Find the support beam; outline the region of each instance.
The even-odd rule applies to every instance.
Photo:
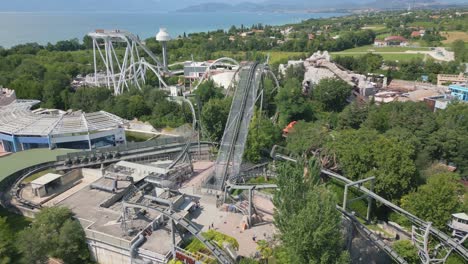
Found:
[[[354,182],[348,183],[345,185],[343,201],[342,209],[345,210],[346,210],[347,205],[348,201],[347,199],[348,193],[348,188],[356,185],[360,186],[364,183],[368,181],[371,181],[373,187],[373,182],[375,181],[375,177],[373,176],[368,178],[359,180]],[[366,196],[368,199],[368,200],[372,198],[369,195],[365,194],[365,195],[352,200],[353,201],[365,198]],[[369,202],[367,214],[367,219],[365,220],[369,221],[370,213],[370,211],[371,207]]]
[[[173,219],[170,219],[171,227],[171,231],[172,247],[172,254],[174,259],[176,259],[176,235],[175,237],[176,230],[175,223]]]
[[[370,222],[370,218],[372,206],[372,202],[373,200],[371,196],[369,194],[367,198],[368,202],[368,207],[367,211],[366,220],[368,223]],[[371,183],[370,191],[373,192],[374,190],[375,180],[372,180]]]
[[[251,228],[253,226],[252,219],[252,205],[253,191],[255,187],[254,187],[250,189],[249,190],[248,198],[249,200],[249,206],[248,211],[249,217],[248,215],[249,223],[249,227]]]

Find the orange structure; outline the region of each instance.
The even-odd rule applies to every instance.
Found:
[[[289,123],[283,130],[283,137],[287,137],[288,134],[293,128],[297,122],[298,121],[293,121]]]

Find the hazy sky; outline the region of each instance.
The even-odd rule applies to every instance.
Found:
[[[261,3],[290,4],[297,4],[320,5],[326,3],[335,3],[344,2],[363,3],[373,1],[371,0],[329,0],[325,1],[319,0],[0,0],[0,11],[7,11],[10,9],[57,9],[78,7],[80,9],[96,7],[102,7],[107,6],[109,9],[127,7],[133,8],[137,7],[141,8],[150,7],[158,7],[162,9],[176,9],[198,4],[203,3],[221,3],[236,4],[244,2]]]
[[[89,11],[129,11],[162,12],[175,10],[202,3],[221,3],[236,4],[244,2],[262,3],[286,5],[298,7],[305,6],[309,8],[330,7],[339,7],[345,3],[360,4],[380,1],[386,3],[405,4],[413,0],[319,0],[0,0],[0,12],[19,11],[39,11],[43,12],[50,11],[68,11],[72,12]],[[467,3],[468,0],[416,0],[416,2],[424,2]]]

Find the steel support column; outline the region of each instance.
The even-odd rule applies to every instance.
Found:
[[[252,220],[253,198],[253,194],[255,187],[256,186],[254,186],[247,191],[249,192],[248,195],[249,202],[248,213],[249,227],[250,229],[253,225]]]
[[[176,240],[175,235],[176,229],[175,225],[174,220],[170,219],[171,225],[171,231],[172,247],[172,254],[174,259],[176,259]]]
[[[374,176],[368,178],[353,182],[349,183],[345,185],[343,201],[342,209],[345,211],[347,206],[348,200],[348,188],[353,186],[358,185],[358,189],[363,183],[370,181],[371,181],[371,190],[373,190],[375,178]],[[371,202],[372,198],[368,195],[366,195],[352,200],[353,201],[362,199],[366,197],[367,196],[368,202],[368,206],[366,218],[366,222],[370,220],[371,206]]]

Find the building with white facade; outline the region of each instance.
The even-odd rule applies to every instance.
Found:
[[[119,117],[104,111],[90,113],[54,110],[31,111],[32,107],[40,102],[36,100],[19,100],[15,98],[14,91],[7,89],[2,89],[0,96],[0,131],[0,151],[13,152],[37,148],[47,148],[92,149],[121,144],[126,142],[124,128],[127,121]]]

